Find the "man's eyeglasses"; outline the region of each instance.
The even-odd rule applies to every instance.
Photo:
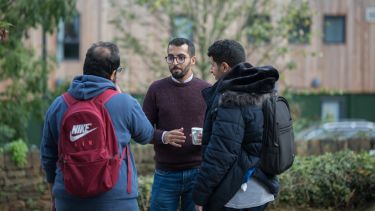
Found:
[[[172,55],[169,55],[165,57],[165,59],[168,64],[172,64],[174,61],[175,59],[177,63],[180,64],[184,63],[186,58],[188,58],[185,55],[181,54],[176,56]]]
[[[125,70],[125,68],[120,66],[115,70],[118,74],[119,73]]]

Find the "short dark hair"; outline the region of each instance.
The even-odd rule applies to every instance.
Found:
[[[188,52],[190,56],[195,56],[195,47],[193,43],[188,39],[184,38],[175,38],[173,39],[169,42],[168,46],[172,45],[177,46],[181,46],[185,44],[189,45],[188,46]]]
[[[233,40],[223,39],[225,40],[221,40],[215,41],[208,49],[208,53],[206,54],[210,57],[212,57],[215,62],[219,65],[224,62],[225,62],[231,67],[235,66],[235,65],[246,61],[246,54],[244,49],[242,45],[239,43]]]
[[[116,70],[120,65],[120,58],[119,51],[118,47],[114,44],[109,42],[97,42],[92,45],[87,51],[83,69],[83,74],[88,75],[92,75],[99,76],[104,78],[109,79],[114,70]]]

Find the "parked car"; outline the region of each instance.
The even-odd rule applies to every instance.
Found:
[[[372,154],[374,154],[375,146],[375,123],[361,120],[348,120],[346,121],[332,122],[316,125],[302,131],[295,136],[297,154],[302,155],[318,155],[327,152],[334,152],[347,149],[355,151],[368,151]]]
[[[325,123],[318,125],[313,126],[300,132],[300,133],[296,134],[296,140],[299,141],[322,140],[341,140],[362,139],[366,139],[375,140],[375,123],[373,122],[361,120],[360,121],[356,120],[345,120],[347,121],[331,122]]]

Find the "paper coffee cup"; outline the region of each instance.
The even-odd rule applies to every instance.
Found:
[[[196,127],[192,127],[191,131],[192,135],[192,144],[195,145],[201,145],[200,141],[199,143],[198,140],[198,135],[201,134],[202,134],[203,130],[202,128]]]

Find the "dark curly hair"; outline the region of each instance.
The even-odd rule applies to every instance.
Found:
[[[246,61],[246,54],[244,49],[242,45],[239,43],[233,40],[223,39],[225,40],[221,40],[215,41],[208,49],[208,53],[206,54],[210,57],[212,57],[215,62],[219,65],[224,62],[225,62],[231,67],[235,66],[235,65]]]

